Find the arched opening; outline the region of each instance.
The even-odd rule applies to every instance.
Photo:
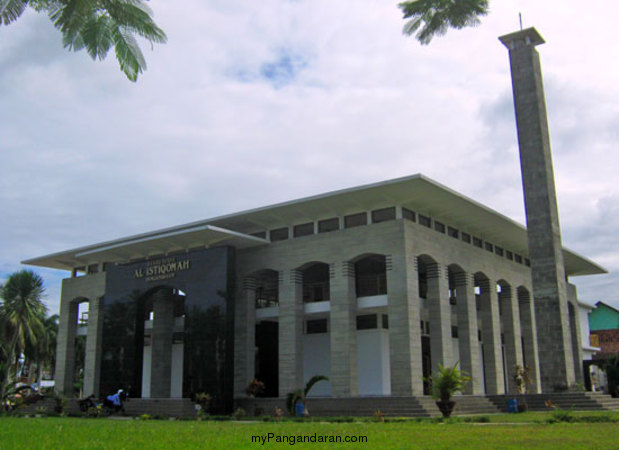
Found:
[[[357,297],[362,297],[382,295],[387,295],[386,264],[386,260],[384,255],[368,255],[354,262],[355,274],[355,283]]]
[[[90,301],[86,298],[79,298],[74,300],[76,313],[74,319],[76,322],[76,331],[74,339],[74,365],[72,377],[73,383],[72,395],[80,398],[84,397],[86,365],[86,349],[88,337],[88,320]]]
[[[504,386],[505,393],[510,392],[511,384],[511,375],[515,373],[515,366],[519,361],[516,355],[517,351],[514,340],[515,336],[515,326],[511,312],[512,304],[511,286],[504,280],[498,280],[496,284],[496,290],[498,298],[498,307],[500,320],[501,340],[501,350]]]
[[[326,301],[330,301],[330,284],[329,265],[321,262],[312,264],[301,270],[303,281],[303,300],[305,303]]]
[[[529,377],[533,384],[527,388],[529,393],[538,393],[540,384],[539,381],[539,366],[537,350],[537,336],[535,326],[534,313],[534,309],[530,292],[524,285],[517,288],[517,294],[521,332],[521,336],[523,360],[523,366],[528,369]]]
[[[492,358],[492,353],[490,347],[492,345],[491,340],[487,345],[488,337],[492,335],[492,330],[490,326],[491,316],[489,301],[489,279],[483,272],[478,272],[474,274],[473,280],[478,324],[478,339],[480,346],[483,384],[483,389],[486,394],[491,393],[489,392],[488,373],[487,360]]]
[[[422,361],[423,387],[423,391],[424,395],[431,395],[432,363],[432,359],[431,334],[432,330],[431,323],[432,319],[428,302],[429,283],[428,285],[430,267],[436,264],[433,258],[426,255],[417,256],[418,295],[420,299],[421,337]]]

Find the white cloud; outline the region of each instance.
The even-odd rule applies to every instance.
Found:
[[[0,278],[19,268],[19,260],[99,241],[335,189],[421,172],[518,220],[524,220],[507,51],[496,38],[518,28],[518,10],[523,12],[525,26],[535,25],[548,42],[539,48],[544,71],[564,244],[616,271],[619,267],[619,245],[611,232],[619,227],[616,208],[619,191],[615,181],[619,78],[617,4],[609,0],[595,2],[598,9],[584,17],[577,1],[493,0],[491,13],[478,28],[452,32],[424,47],[401,34],[402,20],[395,1],[365,0],[354,2],[265,0],[257,3],[225,0],[164,2],[152,0],[156,20],[169,35],[167,45],[143,46],[149,68],[136,85],[125,80],[111,53],[103,63],[93,63],[86,54],[63,51],[59,35],[45,17],[30,12],[16,23],[0,29],[0,199],[4,219],[0,223]],[[611,275],[576,279],[582,299],[619,305],[615,290],[619,276]],[[49,304],[57,308],[61,273],[43,272],[49,284]],[[275,83],[264,74],[269,65],[286,81]]]

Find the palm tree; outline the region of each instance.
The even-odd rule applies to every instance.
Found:
[[[136,81],[138,76],[146,67],[145,60],[136,39],[137,35],[152,43],[165,43],[167,38],[164,32],[153,22],[151,9],[141,0],[0,0],[0,24],[8,25],[20,17],[27,7],[47,14],[54,25],[63,34],[63,47],[75,51],[85,49],[93,60],[103,60],[112,46],[114,46],[117,59],[121,69],[131,81]]]
[[[435,35],[444,35],[449,28],[461,29],[468,26],[477,26],[480,22],[479,17],[487,15],[489,9],[488,0],[408,0],[398,4],[404,15],[404,19],[410,19],[405,24],[403,30],[404,34],[411,35],[417,31],[416,38],[422,44],[427,45]]]
[[[7,362],[4,368],[4,375],[0,385],[0,399],[4,397],[8,385],[10,368],[16,357],[25,347],[26,341],[35,342],[43,327],[42,320],[47,309],[41,300],[44,292],[43,281],[40,276],[31,271],[23,270],[11,274],[4,285],[0,287],[0,298],[2,302],[0,306],[0,320],[7,331],[6,341],[4,347]]]
[[[58,328],[59,316],[57,314],[50,316],[41,318],[42,327],[36,337],[36,341],[27,338],[24,354],[29,365],[29,376],[30,382],[36,381],[37,385],[40,389],[42,378],[42,373],[45,367],[53,369],[55,365],[56,343]],[[36,373],[32,370],[36,365]]]

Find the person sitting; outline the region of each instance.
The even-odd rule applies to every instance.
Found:
[[[104,402],[104,405],[110,408],[113,408],[115,412],[122,411],[124,414],[124,408],[123,401],[125,397],[123,389],[119,389],[117,393],[107,396]]]

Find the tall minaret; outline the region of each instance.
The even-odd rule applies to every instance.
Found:
[[[498,38],[509,50],[513,92],[516,117],[527,223],[528,243],[531,265],[533,294],[535,306],[542,392],[551,392],[557,385],[570,386],[575,382],[574,356],[572,351],[566,279],[557,205],[545,101],[539,55],[534,47],[545,42],[535,28],[529,28]]]

